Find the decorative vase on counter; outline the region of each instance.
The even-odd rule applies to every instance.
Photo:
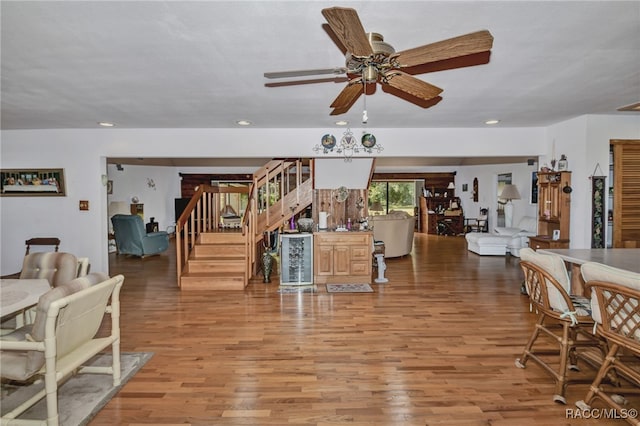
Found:
[[[265,251],[263,254],[262,259],[263,281],[263,283],[270,283],[271,281],[270,277],[273,267],[274,258],[271,254]]]
[[[277,233],[273,233],[268,231],[263,233],[263,246],[264,250],[261,261],[262,261],[263,281],[265,283],[270,283],[271,281],[270,277],[273,267],[274,259],[272,254],[277,246]]]

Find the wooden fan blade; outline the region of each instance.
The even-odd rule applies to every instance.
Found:
[[[383,80],[383,84],[385,83],[401,91],[409,94],[419,99],[428,100],[435,98],[442,92],[442,89],[423,81],[403,72],[396,70],[392,70],[385,74]]]
[[[297,80],[292,80],[269,83],[264,84],[265,87],[281,87],[302,85],[311,84],[324,83],[328,82],[337,83],[343,83],[349,81],[348,77],[332,77],[311,79]]]
[[[418,66],[424,64],[488,51],[492,48],[493,38],[489,31],[484,30],[445,40],[415,48],[399,52],[393,56],[397,59],[401,67],[405,67]]]
[[[286,78],[302,76],[309,76],[327,74],[332,74],[336,75],[345,74],[347,70],[343,67],[337,67],[333,68],[321,69],[299,70],[291,71],[274,72],[270,72],[264,73],[264,77],[269,79]]]
[[[373,50],[360,20],[356,11],[351,8],[333,7],[331,8],[323,9],[322,13],[332,30],[347,50],[355,56],[363,57],[367,57],[373,54]]]
[[[408,93],[395,88],[387,84],[383,84],[385,85],[381,85],[381,89],[386,93],[397,97],[403,100],[411,103],[422,108],[428,108],[432,107],[436,105],[444,99],[440,96],[427,100],[417,98],[412,95]]]
[[[356,80],[356,81],[347,85],[340,93],[335,100],[331,103],[330,107],[335,109],[331,113],[331,115],[338,115],[347,112],[350,108],[356,101],[363,92],[363,88],[360,81]]]

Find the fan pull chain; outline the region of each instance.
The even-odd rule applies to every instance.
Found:
[[[366,82],[363,78],[363,92],[364,104],[364,108],[362,116],[362,124],[367,124],[368,120],[368,116],[366,104]]]

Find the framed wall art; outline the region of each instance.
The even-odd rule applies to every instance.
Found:
[[[532,172],[531,184],[530,203],[531,204],[537,204],[538,202],[538,179],[537,172]]]
[[[606,185],[606,176],[592,176],[592,214],[591,220],[592,224],[592,231],[591,248],[605,248],[606,237],[605,232],[605,207],[604,203],[607,192]]]
[[[65,190],[64,169],[0,169],[0,196],[66,196]]]

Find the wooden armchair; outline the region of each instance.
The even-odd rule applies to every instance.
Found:
[[[36,246],[34,245],[43,246],[54,246],[54,252],[58,252],[61,241],[58,237],[38,237],[36,238],[32,238],[25,241],[26,249],[25,256],[29,254],[31,246]]]
[[[58,252],[61,239],[54,237],[41,237],[39,238],[32,238],[25,241],[26,249],[25,256],[29,255],[30,253],[31,246],[53,246],[55,252]],[[20,272],[4,275],[0,278],[7,278],[11,279],[20,278]]]
[[[584,400],[578,401],[575,405],[584,410],[588,410],[594,399],[598,398],[619,413],[624,413],[625,394],[640,394],[640,372],[638,368],[638,357],[640,357],[640,274],[630,272],[595,263],[585,263],[580,269],[586,284],[586,288],[591,291],[593,311],[593,317],[596,323],[596,333],[608,342],[609,350]],[[612,386],[606,383],[607,376],[612,373],[621,380]],[[625,419],[631,424],[640,425],[640,419],[628,417]],[[630,356],[634,363],[628,362],[630,357],[621,356],[623,352]]]
[[[540,254],[529,248],[523,248],[521,252],[521,265],[525,278],[525,283],[532,307],[537,311],[538,319],[521,357],[514,362],[518,368],[525,368],[528,359],[532,359],[552,375],[556,383],[553,398],[555,402],[566,404],[565,394],[567,385],[571,383],[588,383],[592,379],[580,379],[569,377],[569,370],[579,371],[578,359],[584,360],[588,365],[597,369],[595,361],[591,357],[581,356],[577,348],[597,347],[603,355],[606,353],[604,341],[594,337],[591,331],[594,324],[591,314],[589,299],[579,296],[569,295],[570,282],[564,262],[559,256]],[[559,350],[549,351],[537,350],[533,348],[539,337],[546,335],[558,343]]]
[[[489,230],[488,216],[489,208],[480,208],[480,215],[476,218],[465,218],[465,225],[464,223],[465,232],[476,232],[487,233]]]
[[[36,403],[46,396],[47,412],[46,425],[58,425],[57,388],[74,373],[112,374],[114,387],[120,384],[120,342],[119,319],[119,294],[124,278],[121,274],[112,278],[100,273],[93,273],[56,287],[41,297],[37,307],[36,322],[31,326],[26,326],[0,339],[0,374],[3,379],[26,381],[36,376],[44,376],[45,388],[11,411],[2,416],[2,424],[8,423],[19,416]],[[108,367],[82,367],[86,362],[111,345],[113,362]],[[111,333],[105,337],[95,337],[106,313],[111,315]],[[19,419],[24,422],[43,424],[43,419],[31,421]]]

